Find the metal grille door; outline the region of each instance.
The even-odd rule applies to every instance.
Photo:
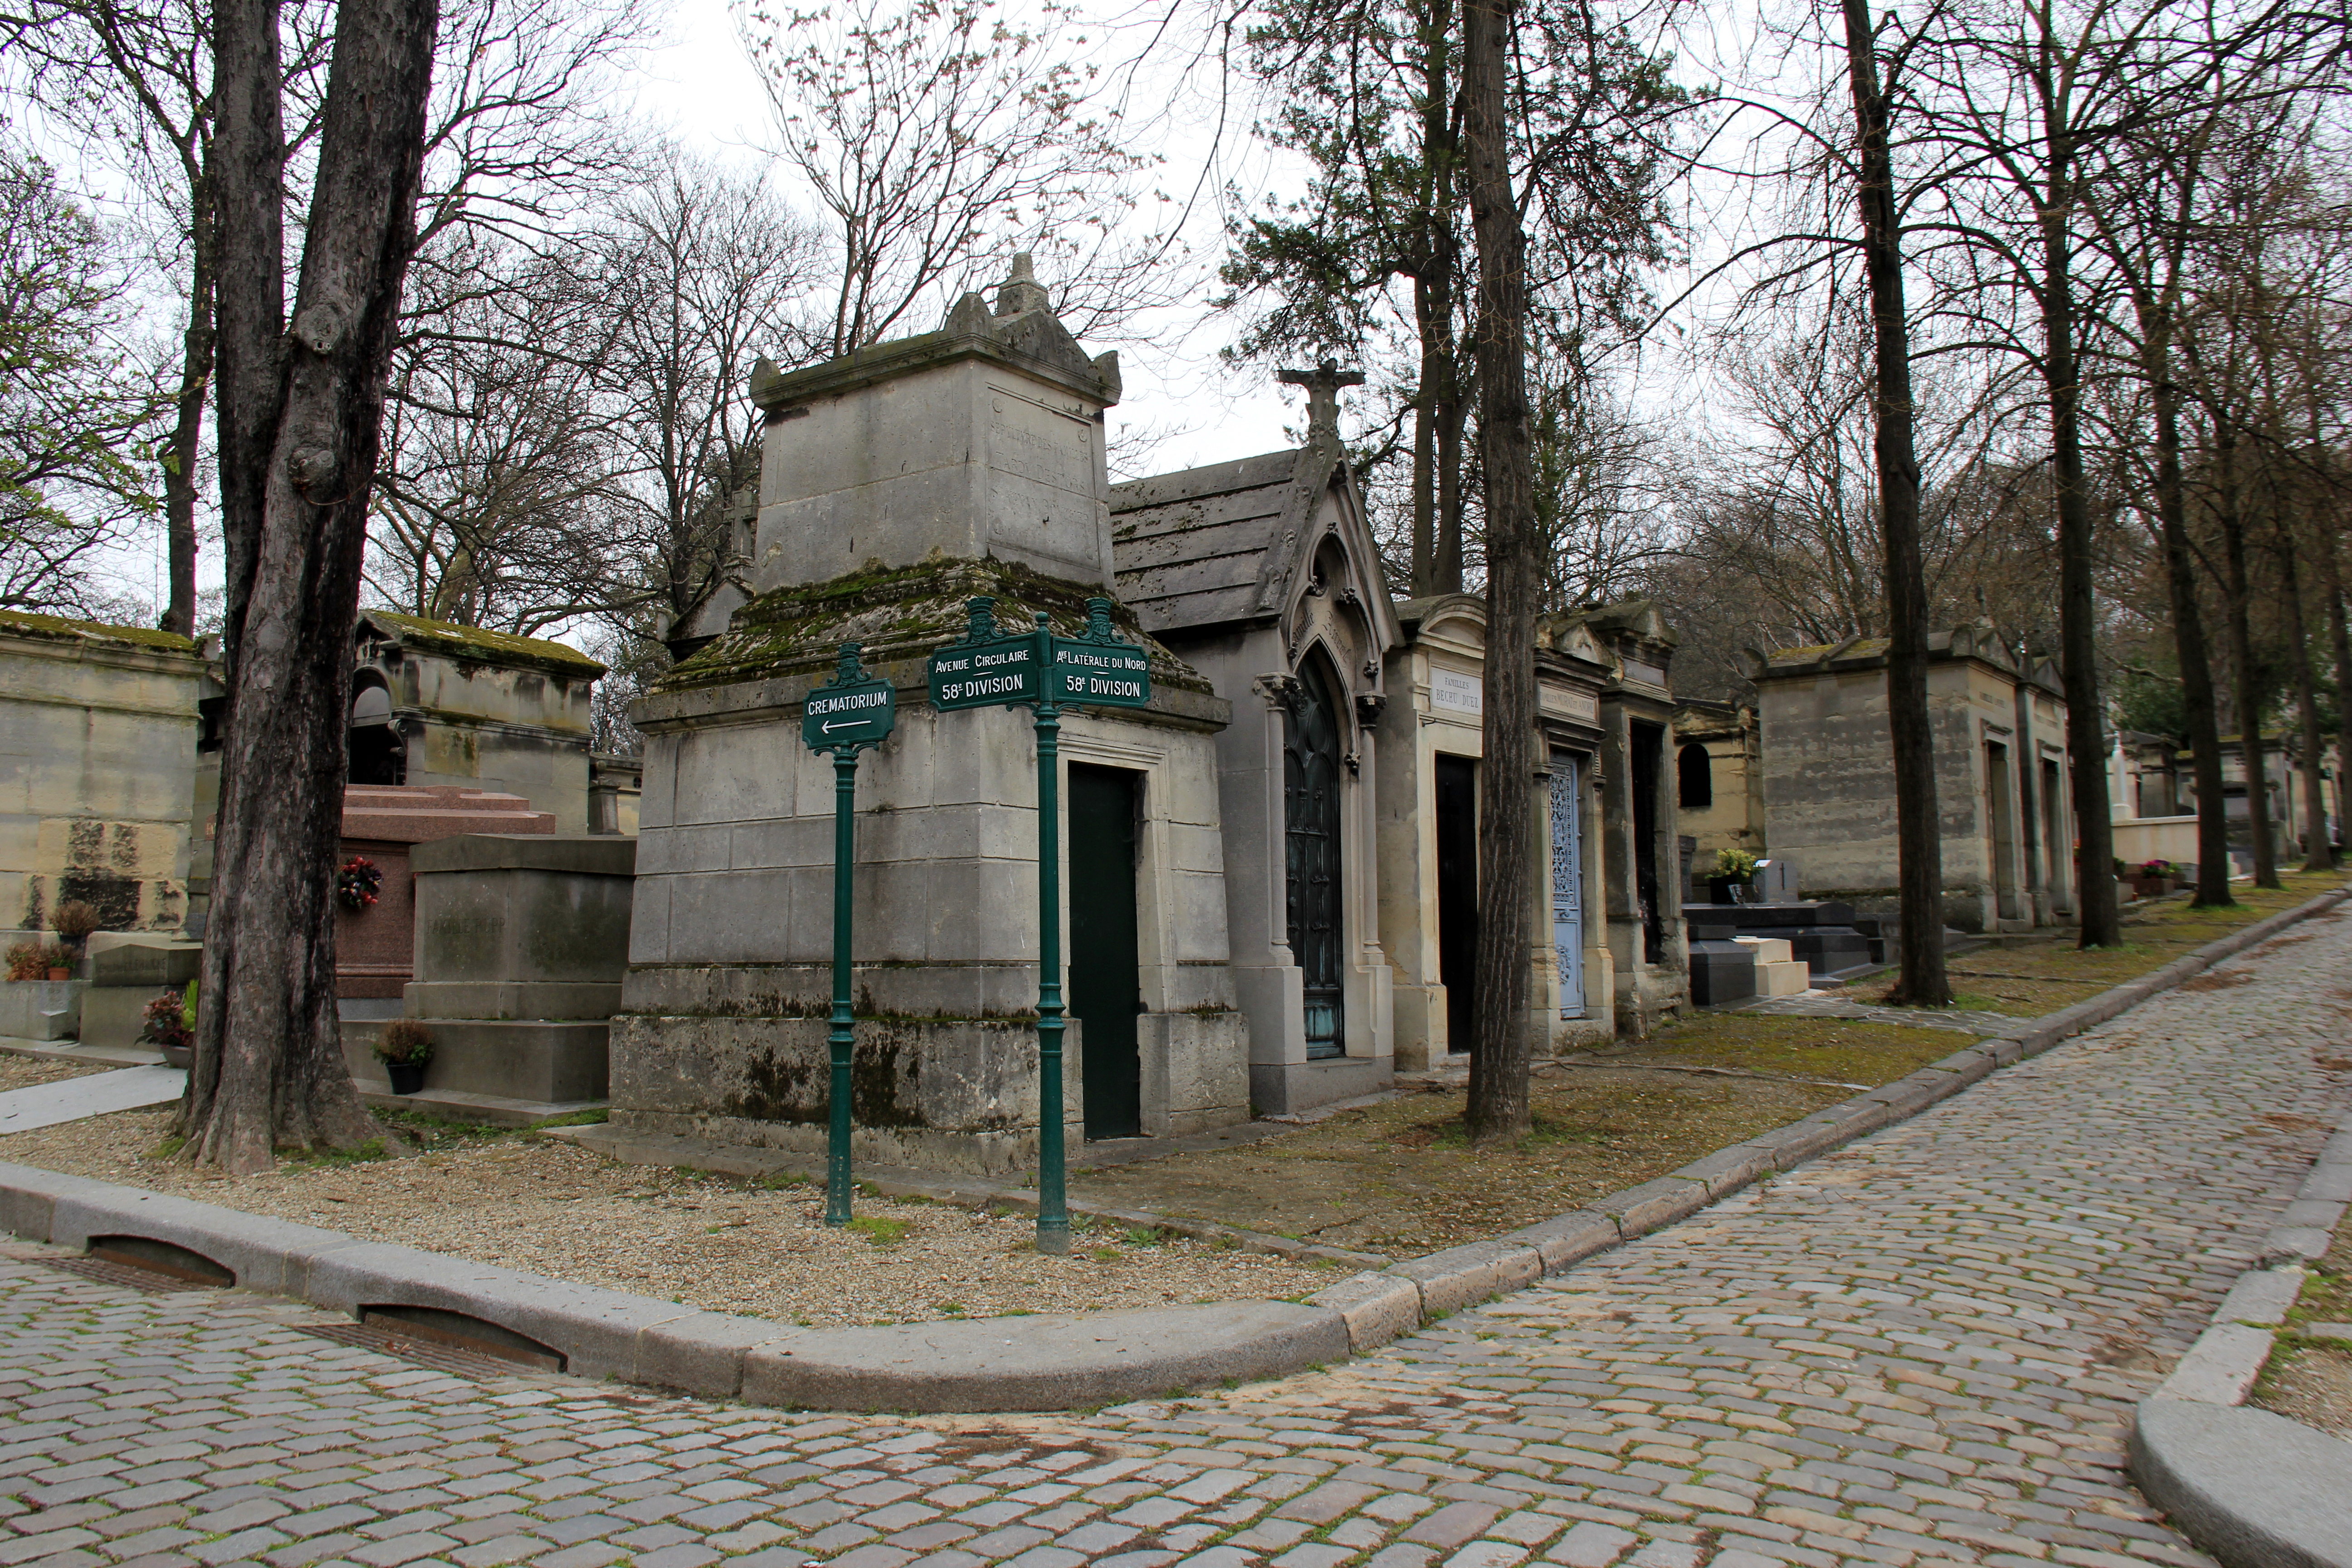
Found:
[[[1554,945],[1560,986],[1560,1016],[1564,1018],[1580,1017],[1585,1010],[1582,963],[1582,867],[1580,773],[1577,759],[1572,753],[1554,752],[1551,761],[1551,896]]]

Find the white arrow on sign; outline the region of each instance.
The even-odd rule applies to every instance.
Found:
[[[869,721],[865,718],[856,718],[837,723],[829,721],[822,726],[823,732],[829,733],[837,728],[849,727],[856,727]]]

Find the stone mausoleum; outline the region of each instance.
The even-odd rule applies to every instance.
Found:
[[[2054,924],[2074,912],[2074,827],[2065,741],[2066,714],[2057,668],[2048,660],[2021,661],[2004,646],[1990,625],[1979,621],[1929,634],[1928,683],[1947,924],[1972,933],[2019,931]],[[1795,861],[1804,897],[1842,900],[1862,916],[1889,918],[1896,913],[1896,847],[1892,745],[1886,713],[1886,643],[1855,637],[1834,646],[1783,648],[1759,661],[1754,670],[1761,733],[1761,799],[1770,852]]]
[[[350,743],[352,784],[445,786],[519,795],[554,818],[554,832],[572,835],[590,831],[592,689],[607,667],[562,643],[428,620],[397,612],[371,608],[357,619]]]
[[[1233,719],[1215,742],[1232,973],[1249,1028],[1251,1099],[1261,1113],[1288,1113],[1386,1087],[1395,1055],[1391,965],[1381,945],[1378,735],[1386,703],[1385,658],[1402,637],[1337,426],[1335,392],[1341,380],[1328,364],[1310,377],[1309,439],[1303,447],[1118,485],[1111,496],[1118,591],[1144,627],[1193,668],[1232,705]]]
[[[1081,631],[1087,600],[1115,587],[1102,414],[1120,395],[1116,356],[1087,354],[1059,321],[1023,257],[991,301],[965,294],[936,331],[882,344],[788,375],[763,366],[751,387],[766,429],[750,598],[709,645],[670,671],[632,711],[646,736],[629,970],[610,1048],[614,1125],[815,1153],[824,1147],[833,889],[834,765],[802,744],[800,710],[847,640],[898,689],[897,732],[862,758],[857,782],[856,1125],[860,1160],[1011,1172],[1033,1163],[1037,1134],[1037,804],[1034,732],[1024,709],[930,710],[927,657],[968,630],[971,600],[988,597],[999,626]],[[1065,915],[1069,994],[1067,1134],[1097,1138],[1203,1131],[1249,1116],[1249,1037],[1230,962],[1217,744],[1233,706],[1119,605],[1112,623],[1151,654],[1153,699],[1144,710],[1071,710],[1061,721]]]
[[[1397,1056],[1401,1070],[1426,1070],[1471,1047],[1476,1022],[1471,980],[1480,938],[1481,909],[1477,842],[1483,747],[1486,607],[1482,596],[1454,593],[1400,603],[1404,638],[1390,658],[1391,704],[1381,723],[1381,934],[1396,973]],[[1537,649],[1538,714],[1546,738],[1544,779],[1529,855],[1538,868],[1529,995],[1533,1048],[1540,1056],[1606,1041],[1612,1033],[1613,962],[1608,947],[1604,886],[1598,856],[1589,852],[1600,804],[1601,692],[1610,671],[1589,637],[1580,637]]]

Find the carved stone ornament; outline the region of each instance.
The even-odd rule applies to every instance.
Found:
[[[1298,676],[1286,673],[1270,673],[1258,676],[1252,682],[1253,689],[1270,707],[1295,712],[1304,695],[1302,684]]]

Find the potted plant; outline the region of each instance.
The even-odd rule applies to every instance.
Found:
[[[423,1021],[403,1017],[390,1020],[384,1024],[373,1048],[375,1056],[384,1064],[394,1094],[413,1095],[423,1089],[425,1068],[434,1054],[430,1029]]]
[[[167,1065],[185,1069],[192,1065],[193,1056],[195,983],[192,981],[184,992],[167,991],[150,1001],[144,1009],[141,1040],[161,1051]]]
[[[64,981],[71,978],[71,956],[62,945],[56,943],[20,942],[13,945],[6,951],[7,979],[16,982]]]
[[[70,962],[83,955],[88,937],[100,928],[101,921],[97,910],[85,900],[74,900],[61,902],[52,913],[50,923]]]
[[[2172,863],[2161,858],[2153,858],[2130,868],[2130,874],[2136,892],[2142,898],[2162,897],[2176,889],[2179,881],[2179,868]]]
[[[1758,857],[1743,849],[1729,847],[1717,851],[1715,872],[1706,878],[1712,902],[1717,904],[1737,904],[1748,901],[1744,895],[1750,887],[1758,864]]]

